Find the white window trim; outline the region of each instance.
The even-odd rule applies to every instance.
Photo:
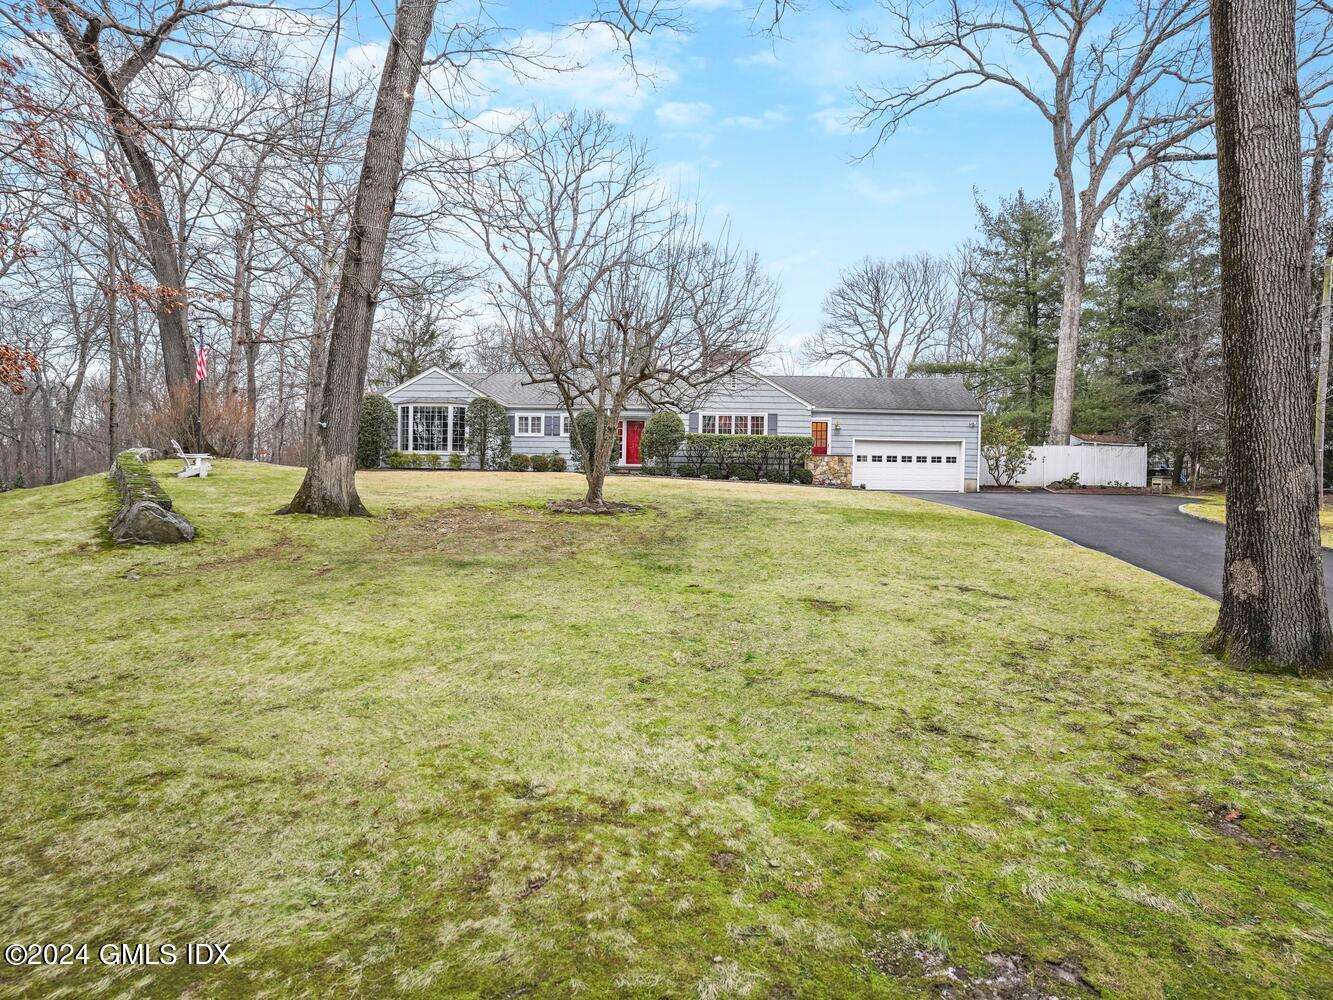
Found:
[[[521,412],[515,414],[515,426],[514,437],[545,437],[544,427],[546,414],[535,412]],[[519,431],[519,420],[527,419],[531,428],[531,421],[536,419],[538,429],[535,433],[531,430],[525,431]]]
[[[437,403],[424,404],[398,404],[398,444],[402,444],[401,435],[401,411],[408,411],[408,422],[407,447],[397,450],[416,453],[439,454],[464,453],[466,445],[464,441],[453,441],[454,410],[466,410],[466,405]],[[446,409],[446,449],[442,451],[419,451],[413,447],[413,431],[415,410],[418,405],[425,407]]]
[[[560,436],[565,437],[570,437],[570,419],[568,413],[560,413]]]
[[[735,434],[734,430],[726,435],[719,431],[710,432],[703,430],[705,418],[714,417],[716,427],[716,417],[731,417],[734,426],[735,417],[745,417],[751,419],[757,417],[763,419],[764,431],[760,436],[766,436],[769,430],[767,418],[768,414],[744,411],[701,411],[699,424],[701,433],[711,433],[721,436],[731,436]]]

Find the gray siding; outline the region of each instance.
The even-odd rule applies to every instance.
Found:
[[[813,419],[829,422],[829,455],[851,455],[853,438],[882,438],[898,440],[962,440],[966,442],[964,450],[964,479],[977,479],[979,418],[978,414],[868,413],[816,411]]]
[[[424,375],[414,382],[404,387],[396,387],[385,394],[390,401],[396,404],[406,403],[441,404],[467,404],[479,394],[445,375],[431,372]]]
[[[741,375],[737,377],[735,389],[725,384],[719,385],[696,411],[701,414],[713,412],[730,413],[739,412],[769,415],[776,414],[778,421],[776,433],[786,435],[808,435],[810,431],[810,409],[784,392],[760,380]],[[771,427],[768,433],[775,433]]]

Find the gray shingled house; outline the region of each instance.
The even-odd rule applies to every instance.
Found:
[[[977,490],[981,408],[958,378],[879,379],[837,376],[783,376],[744,372],[717,387],[703,406],[683,415],[690,433],[811,435],[815,445],[810,465],[818,484],[902,491],[972,491]],[[479,395],[495,399],[508,410],[514,452],[533,454],[570,453],[568,418],[551,386],[528,384],[523,375],[458,373],[432,368],[384,393],[397,409],[399,451],[464,452],[465,407]],[[621,465],[632,469],[640,464],[639,443],[648,409],[626,410],[620,426]]]

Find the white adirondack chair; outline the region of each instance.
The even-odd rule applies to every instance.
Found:
[[[173,438],[171,442],[177,454],[184,462],[184,468],[176,474],[176,478],[183,478],[196,477],[205,478],[211,470],[211,463],[207,460],[214,456],[206,453],[187,453],[183,451],[182,446]]]

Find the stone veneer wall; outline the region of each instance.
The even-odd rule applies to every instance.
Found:
[[[841,456],[821,455],[808,458],[806,464],[812,473],[814,485],[848,488],[852,488],[852,460],[850,456]]]

